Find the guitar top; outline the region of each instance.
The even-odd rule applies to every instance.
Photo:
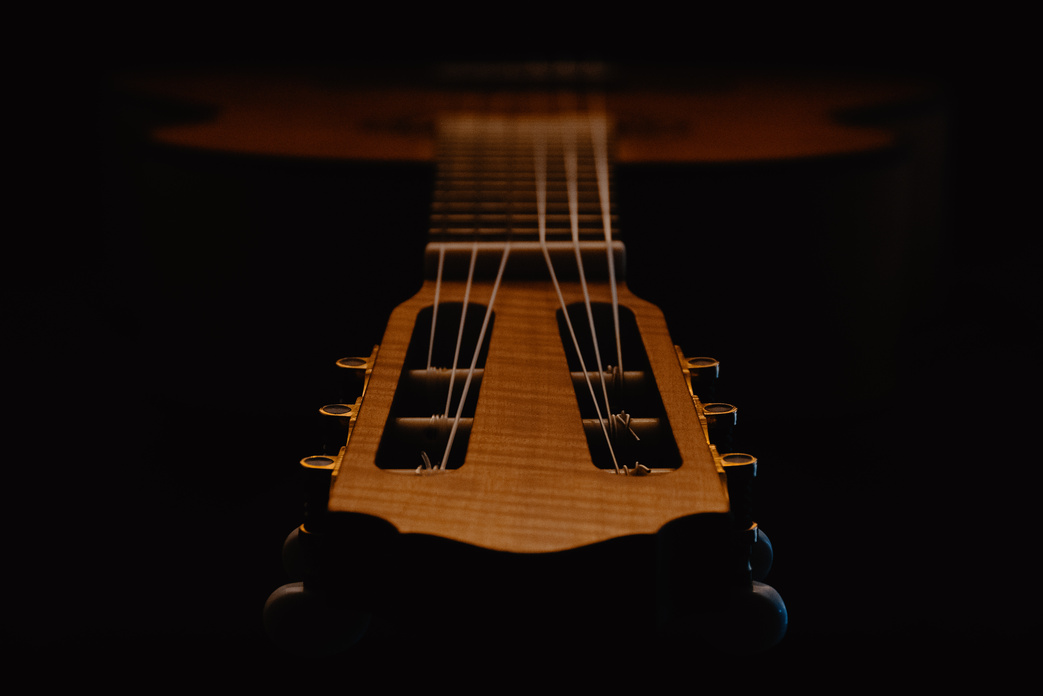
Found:
[[[585,101],[595,94],[600,108],[612,117],[615,140],[613,158],[616,163],[671,162],[742,162],[837,155],[873,151],[893,145],[893,133],[843,119],[862,111],[922,97],[926,86],[916,81],[812,74],[723,72],[651,79],[610,75],[602,82],[596,78],[576,89],[539,91],[513,82],[477,86],[449,70],[450,79],[358,76],[350,71],[268,72],[178,72],[128,76],[121,83],[137,91],[200,106],[211,112],[204,121],[160,127],[153,132],[154,140],[170,145],[216,151],[324,159],[430,161],[436,159],[435,120],[443,113],[544,113],[589,106]]]

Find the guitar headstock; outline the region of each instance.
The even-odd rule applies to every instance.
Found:
[[[716,361],[686,357],[673,344],[660,310],[629,292],[623,280],[625,261],[609,197],[607,128],[601,116],[568,114],[552,117],[458,118],[446,125],[427,256],[430,276],[416,295],[393,311],[381,344],[370,357],[341,361],[367,377],[355,404],[325,407],[347,436],[338,453],[305,461],[317,483],[306,534],[350,540],[347,549],[377,528],[384,539],[424,539],[508,557],[570,554],[632,538],[661,539],[666,625],[694,610],[689,591],[672,588],[685,579],[706,587],[746,587],[742,602],[752,602],[768,627],[765,645],[778,641],[785,627],[785,610],[776,593],[755,581],[750,559],[758,536],[745,493],[757,463],[750,455],[717,451],[710,433],[727,442],[736,411],[731,405],[703,401]],[[691,570],[690,555],[696,547],[715,571]]]
[[[588,377],[580,370],[554,293],[536,282],[501,286],[488,339],[481,345],[474,372],[468,375],[469,354],[454,373],[445,363],[429,369],[424,364],[432,314],[433,287],[428,287],[393,313],[350,439],[340,456],[337,480],[330,495],[330,511],[366,513],[387,520],[401,532],[431,534],[505,552],[556,552],[631,534],[652,534],[672,519],[687,514],[728,511],[718,455],[709,444],[698,404],[688,389],[683,368],[659,312],[627,293],[621,304],[626,369]],[[449,299],[463,287],[444,287],[439,322],[454,339],[439,347],[451,357],[461,311],[459,300]],[[472,288],[472,324],[464,323],[464,334],[477,333],[488,302],[488,288]],[[596,321],[602,330],[612,328],[607,297],[595,293]],[[615,412],[603,421],[610,431],[607,439],[595,407],[603,401],[602,376]],[[461,393],[469,387],[452,445],[448,445]],[[455,390],[447,416],[443,414],[451,381]],[[641,473],[655,474],[636,482]],[[584,308],[572,304],[570,314]]]
[[[455,208],[454,189],[435,201],[427,260],[433,270],[421,290],[393,312],[378,351],[350,363],[366,373],[358,399],[324,409],[337,434],[328,450],[304,463],[322,481],[309,508],[309,531],[367,520],[392,536],[434,539],[508,555],[567,553],[630,537],[660,537],[673,549],[697,520],[740,520],[725,535],[740,552],[711,551],[707,556],[733,569],[726,574],[755,582],[750,550],[763,539],[740,495],[756,468],[756,458],[725,445],[735,409],[700,393],[702,362],[679,353],[658,309],[627,291],[613,210],[596,209],[604,197],[599,179],[578,194],[591,196],[593,208],[572,207],[571,174],[501,181],[481,170],[463,168],[460,175],[479,188],[465,212]],[[724,161],[812,157],[887,147],[889,134],[832,120],[829,114],[878,101],[872,90],[800,89],[768,81],[750,93],[716,89],[697,94],[618,92],[601,95],[597,113],[608,115],[617,162]],[[297,157],[443,161],[435,137],[436,114],[489,109],[524,122],[542,107],[526,98],[378,87],[309,90],[307,84],[274,111],[245,93],[231,93],[233,105],[210,125],[162,129],[155,137],[166,144]],[[531,211],[540,185],[563,185],[545,201],[549,210]],[[619,283],[595,272],[593,262],[618,261]],[[562,150],[530,147],[529,160],[561,159]],[[261,125],[274,121],[291,125],[276,138]],[[506,209],[506,226],[490,206]],[[573,248],[580,262],[565,270]],[[323,108],[303,107],[320,97]],[[692,577],[691,567],[673,575]]]

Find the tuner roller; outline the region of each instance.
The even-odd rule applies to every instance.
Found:
[[[726,453],[721,455],[721,462],[725,470],[728,491],[733,518],[736,529],[744,531],[751,528],[754,524],[753,515],[753,487],[757,469],[757,459],[752,455],[744,453]]]
[[[332,604],[320,593],[310,589],[302,582],[295,582],[279,588],[268,597],[263,610],[263,621],[266,632],[272,641],[289,652],[304,656],[320,657],[332,655],[350,648],[362,638],[370,622],[371,614]]]
[[[321,526],[326,513],[333,472],[337,460],[327,456],[310,456],[299,461],[304,473],[304,486],[305,500],[304,521],[314,532]]]
[[[719,361],[709,357],[693,357],[685,359],[691,378],[692,392],[702,400],[712,399],[716,390],[716,385],[719,374]]]
[[[324,405],[319,409],[320,439],[323,455],[336,455],[347,442],[352,417],[355,413],[355,406],[350,404],[337,403]]]
[[[344,357],[336,361],[338,376],[339,399],[352,402],[364,392],[366,373],[371,365],[371,360],[364,357]]]
[[[711,402],[703,405],[703,414],[706,419],[710,442],[714,444],[719,451],[730,451],[734,444],[734,439],[737,422],[737,407],[729,403]]]

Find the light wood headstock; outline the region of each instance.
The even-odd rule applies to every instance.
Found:
[[[381,556],[362,537],[385,541],[426,539],[509,558],[561,555],[609,546],[622,538],[654,538],[660,559],[661,616],[716,616],[699,595],[740,587],[768,620],[761,644],[777,643],[785,629],[785,608],[750,561],[765,542],[738,494],[755,468],[755,458],[716,448],[710,430],[730,412],[706,401],[693,384],[694,363],[675,347],[660,311],[628,290],[614,212],[601,210],[602,186],[590,162],[578,180],[578,210],[569,209],[568,177],[557,171],[547,178],[547,211],[537,212],[533,141],[524,144],[519,175],[470,171],[468,187],[454,184],[454,159],[441,150],[437,124],[447,116],[521,123],[551,114],[595,112],[613,134],[611,153],[615,162],[757,162],[875,151],[893,144],[890,133],[838,120],[837,115],[909,96],[916,88],[889,82],[850,82],[772,75],[741,79],[726,76],[683,90],[630,84],[573,97],[525,88],[485,89],[363,82],[322,75],[171,75],[130,81],[137,89],[203,105],[219,105],[212,120],[157,128],[152,137],[165,146],[278,157],[450,163],[433,208],[427,279],[417,294],[394,310],[377,350],[345,367],[366,373],[359,400],[330,407],[331,419],[346,422],[343,445],[304,461],[317,482],[304,525],[290,537],[320,559],[306,562],[303,581],[274,593],[266,616],[278,634],[279,617],[301,603],[313,607],[316,588],[341,624],[362,625],[359,612],[345,614],[345,596],[358,597],[355,570],[344,570],[344,560]],[[579,328],[588,323],[583,297],[588,297],[599,338],[615,334],[613,305],[618,306],[623,373],[609,370],[620,362],[612,340],[601,341],[601,364],[587,357],[590,386],[579,367],[564,316]],[[448,393],[472,383],[458,420],[431,418]],[[571,249],[573,229],[581,245],[586,291]],[[615,407],[597,414],[603,376]],[[545,255],[535,233],[545,225],[553,252]],[[618,264],[616,288],[603,271],[609,258]],[[501,279],[495,273],[508,241],[512,251]],[[477,250],[477,273],[466,273],[472,249]],[[455,341],[465,301],[464,342]],[[726,622],[718,617],[705,625],[719,631]],[[481,333],[486,308],[491,308],[487,330]]]

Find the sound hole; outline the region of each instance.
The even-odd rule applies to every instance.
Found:
[[[447,303],[438,305],[436,317],[434,307],[428,307],[418,312],[403,368],[377,453],[376,464],[383,469],[411,470],[441,467],[444,459],[446,469],[457,469],[463,464],[481,384],[495,313],[491,317],[481,347],[477,344],[486,312],[486,306],[471,303],[467,307],[461,338],[462,303]],[[475,370],[468,385],[468,372],[478,350]],[[431,338],[432,321],[436,325],[433,342]]]
[[[633,313],[626,307],[619,307],[619,347],[618,351],[612,305],[608,303],[592,303],[589,317],[584,302],[568,305],[569,324],[561,310],[557,311],[557,320],[592,460],[599,469],[616,470],[617,466],[633,470],[639,465],[655,471],[672,470],[680,467],[681,461]],[[594,345],[593,335],[597,336],[597,352]],[[591,332],[591,316],[595,328]],[[622,353],[622,372],[619,367]]]

